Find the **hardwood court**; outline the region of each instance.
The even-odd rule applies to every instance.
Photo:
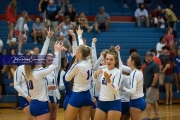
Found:
[[[180,104],[173,104],[175,105],[168,106],[164,105],[160,105],[159,108],[159,114],[161,118],[161,120],[180,120]],[[16,110],[9,108],[0,108],[0,120],[26,120],[26,117],[22,110]],[[59,109],[58,112],[58,116],[57,120],[64,120],[64,111],[63,109]],[[151,114],[151,118],[155,116],[154,115],[152,111]],[[143,118],[145,115],[145,111],[143,114]]]

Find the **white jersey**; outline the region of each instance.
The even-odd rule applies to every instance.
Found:
[[[16,70],[14,74],[14,87],[17,91],[18,92],[18,96],[23,96],[25,99],[28,95],[29,97],[29,90],[28,92],[27,82],[25,78],[24,67],[24,65],[20,65],[22,66],[19,66]]]
[[[131,95],[131,99],[136,99],[140,98],[144,96],[143,89],[143,75],[142,71],[136,69],[132,71],[130,75],[130,81],[131,89],[129,89],[125,87],[123,87],[123,90],[126,90],[124,91]]]
[[[65,77],[65,80],[68,81],[72,80],[72,78],[74,78],[74,82],[73,89],[74,92],[79,92],[86,91],[90,89],[90,85],[92,73],[92,67],[90,62],[88,61],[90,60],[84,60],[82,61],[81,61],[75,64],[73,64],[67,73]]]
[[[126,75],[122,75],[123,78],[122,81],[121,85],[129,89],[131,88],[129,78],[130,77]],[[130,95],[128,93],[124,92],[123,93],[120,89],[121,102],[129,102],[130,100]]]
[[[51,73],[52,71],[58,67],[59,56],[58,52],[55,52],[55,58],[53,59],[53,63],[49,66],[45,68],[41,68],[37,70],[33,70],[32,75],[33,73],[33,78],[30,80],[28,80],[28,86],[30,90],[29,89],[30,93],[30,94],[33,100],[34,99],[41,101],[48,101],[49,99],[47,93],[48,95],[47,88],[47,84],[44,77]]]
[[[120,70],[116,68],[112,69],[114,70],[108,70],[106,67],[104,70],[103,68],[103,73],[100,79],[99,78],[100,84],[100,93],[99,100],[102,101],[112,101],[121,99],[120,97],[119,90],[122,80],[122,75],[121,70]],[[111,78],[111,83],[107,83],[106,78],[105,80],[104,74],[105,70],[108,74],[111,74],[110,80]],[[97,82],[96,83],[97,85]]]

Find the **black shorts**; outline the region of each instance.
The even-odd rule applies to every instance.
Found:
[[[103,24],[99,24],[98,28],[101,29],[105,29],[106,28],[105,23],[101,23]]]

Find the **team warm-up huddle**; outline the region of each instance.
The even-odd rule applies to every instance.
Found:
[[[49,28],[48,34],[40,54],[38,55],[40,59],[45,59],[45,62],[41,64],[21,65],[16,69],[14,79],[14,86],[19,95],[19,102],[29,120],[56,120],[57,114],[57,110],[59,106],[61,97],[60,96],[60,90],[65,87],[65,98],[63,103],[63,107],[65,111],[65,120],[130,120],[142,120],[142,113],[146,107],[143,90],[143,74],[141,70],[141,57],[137,54],[131,54],[127,62],[127,66],[123,65],[120,55],[120,45],[112,46],[108,49],[103,50],[97,59],[96,44],[97,38],[92,38],[92,47],[83,44],[82,35],[83,31],[79,27],[77,31],[78,38],[78,42],[76,41],[76,37],[72,30],[69,30],[69,34],[72,38],[72,51],[68,51],[63,45],[63,41],[59,41],[54,44],[54,53],[47,53],[51,37],[53,34]],[[60,77],[63,78],[60,86],[57,81],[58,72],[61,68],[61,52],[65,53],[67,60],[66,68],[60,72]],[[33,50],[28,50],[22,55],[34,55]]]

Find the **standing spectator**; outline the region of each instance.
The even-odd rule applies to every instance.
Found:
[[[33,29],[32,35],[34,39],[34,43],[36,44],[37,42],[37,38],[41,38],[43,40],[40,42],[44,42],[45,37],[45,33],[43,23],[40,22],[40,18],[36,18],[36,22],[34,24],[33,22],[32,31]]]
[[[74,24],[75,28],[72,30],[75,30],[76,26],[76,22],[77,16],[76,12],[74,10],[73,6],[71,5],[68,6],[68,11],[64,13],[64,16],[63,17],[69,16],[72,24]]]
[[[100,7],[100,12],[98,13],[97,14],[95,18],[95,24],[94,22],[95,31],[98,33],[100,33],[100,30],[98,29],[104,29],[104,27],[106,31],[108,31],[110,23],[110,18],[109,14],[105,12],[105,8],[104,7]]]
[[[167,26],[173,28],[173,33],[176,38],[176,28],[177,18],[173,11],[167,8],[166,9],[162,9],[161,12],[165,14],[167,24],[169,25]]]
[[[175,54],[172,48],[172,47],[174,43],[174,35],[172,33],[172,28],[167,28],[165,38],[165,42],[166,46],[168,46],[170,50],[170,54],[173,59],[175,55]]]
[[[39,55],[39,48],[38,47],[34,47],[33,51],[35,55]]]
[[[10,41],[13,37],[14,27],[15,22],[16,24],[16,4],[17,4],[16,0],[12,0],[8,6],[6,10],[6,21],[8,25],[9,30],[7,43],[8,45]]]
[[[172,89],[172,85],[173,77],[172,79],[173,66],[171,61],[169,57],[164,57],[164,63],[165,65],[163,71],[162,69],[162,73],[166,74],[165,75],[165,79],[164,84],[165,82],[166,97],[166,103],[164,104],[169,105],[170,104],[171,106],[172,102],[172,95],[173,97]]]
[[[135,12],[135,15],[137,26],[140,27],[141,22],[145,22],[147,27],[149,27],[149,18],[147,10],[144,8],[144,4],[141,4],[139,9],[138,7]]]
[[[163,53],[162,47],[165,46],[165,37],[160,37],[160,39],[156,46],[157,56],[158,58],[159,56],[159,55]]]
[[[146,67],[144,71],[144,82],[146,90],[147,90],[146,95],[146,111],[147,113],[146,118],[142,119],[144,120],[148,120],[150,119],[151,107],[152,106],[153,106],[155,115],[155,119],[158,120],[160,120],[158,112],[158,107],[156,95],[158,88],[159,84],[158,79],[158,75],[160,71],[158,66],[153,60],[153,54],[150,52],[146,52],[145,60],[147,64]]]
[[[175,12],[173,8],[173,4],[169,4],[168,8],[175,13]]]
[[[163,46],[162,48],[163,50],[163,54],[159,55],[159,57],[163,66],[165,66],[164,61],[164,57],[167,57],[165,56],[169,57],[172,62],[172,57],[170,55],[170,51],[169,53],[170,50],[168,46]]]
[[[63,32],[60,32],[59,36],[59,40],[63,42],[63,46],[69,51],[71,51],[71,45],[70,41],[66,38],[64,36]],[[66,62],[65,53],[61,51],[61,68],[64,69],[65,67]]]
[[[65,16],[64,18],[64,22],[60,23],[56,29],[56,33],[59,33],[62,32],[64,37],[65,38],[71,41],[70,38],[68,31],[71,30],[75,29],[75,28],[74,24],[72,24],[69,16]],[[60,32],[59,31],[60,29]]]
[[[165,23],[164,19],[160,17],[161,6],[160,8],[160,6],[156,6],[158,7],[154,10],[151,10],[149,15],[150,19],[150,26],[153,27],[154,26],[159,28],[160,27],[161,28],[165,28],[164,22]]]
[[[133,48],[132,47],[129,51],[130,55],[133,54],[137,54],[137,49]]]
[[[47,5],[47,7],[45,11],[44,12],[44,18],[48,17],[47,18],[47,28],[52,27],[51,30],[53,30],[55,33],[55,30],[58,25],[58,19],[61,12],[59,8],[55,3],[54,5],[54,0],[49,0],[49,5]]]
[[[49,0],[40,0],[38,7],[39,12],[41,12],[40,16],[43,17],[44,17],[44,12],[46,9],[49,3]]]
[[[175,79],[176,91],[179,92],[179,87],[180,73],[180,47],[178,50],[178,54],[177,55],[174,59],[174,67],[175,65],[174,70],[174,75]]]
[[[28,15],[29,14],[25,11],[24,10],[21,14],[21,15],[18,20],[15,27],[15,34],[18,38],[18,55],[21,55],[22,44],[24,43],[24,31],[25,33],[24,28],[24,24],[29,20]]]
[[[151,49],[151,51],[153,55],[153,61],[158,64],[159,67],[161,67],[161,61],[159,57],[157,57],[157,51],[155,49]]]
[[[90,27],[87,19],[84,13],[83,12],[81,13],[80,14],[77,21],[78,25],[79,25],[83,28],[87,29],[88,34],[90,31],[91,33],[92,28]]]

